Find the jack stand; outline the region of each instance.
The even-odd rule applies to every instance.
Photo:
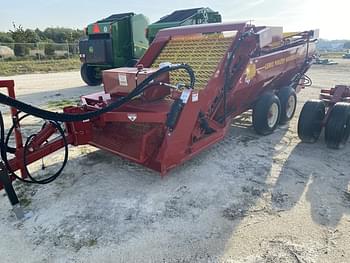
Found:
[[[24,217],[24,212],[21,206],[20,205],[17,195],[14,189],[7,170],[5,166],[1,161],[0,164],[0,183],[3,185],[10,202],[13,208],[14,209],[12,209],[15,214],[17,219],[23,219]]]

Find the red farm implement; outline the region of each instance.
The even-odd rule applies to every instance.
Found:
[[[299,117],[298,132],[299,137],[303,142],[312,143],[316,142],[320,136],[323,128],[325,129],[325,139],[326,143],[329,148],[338,149],[344,147],[350,135],[350,86],[338,85],[330,89],[321,89],[320,100],[311,100],[306,102]]]
[[[285,34],[280,27],[255,26],[242,22],[234,23],[188,26],[160,31],[136,68],[120,68],[103,71],[104,91],[81,97],[81,106],[64,108],[64,113],[56,113],[45,111],[15,100],[13,81],[0,82],[0,86],[8,88],[9,96],[0,95],[0,103],[12,106],[13,129],[16,140],[16,149],[10,148],[2,138],[2,156],[7,172],[14,178],[44,183],[54,180],[55,176],[39,181],[28,173],[26,166],[55,151],[70,144],[75,146],[88,144],[114,153],[122,157],[138,163],[165,175],[169,170],[223,139],[233,118],[248,110],[253,109],[253,126],[257,133],[264,135],[272,133],[280,123],[286,123],[293,117],[296,105],[296,93],[304,87],[305,73],[309,68],[315,52],[316,31]],[[23,112],[47,120],[47,124],[36,134],[22,143],[22,135],[19,127]],[[58,139],[49,140],[57,132],[61,135]],[[6,160],[9,153],[14,154],[12,159]],[[21,170],[21,176],[15,174],[16,170]],[[65,129],[61,128],[60,123],[64,123]]]

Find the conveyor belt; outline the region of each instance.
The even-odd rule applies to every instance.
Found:
[[[233,37],[225,37],[220,34],[213,35],[209,35],[198,38],[199,37],[189,38],[178,38],[170,40],[158,56],[152,65],[152,67],[158,67],[160,63],[164,62],[179,63],[188,63],[193,69],[196,76],[196,80],[195,89],[199,90],[205,88],[207,83],[212,76],[219,63],[224,56],[226,52],[233,40]],[[170,72],[170,78],[173,83],[183,82],[188,80],[188,77],[184,71]]]

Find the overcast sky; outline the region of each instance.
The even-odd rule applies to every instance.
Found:
[[[20,24],[25,28],[38,28],[43,29],[47,27],[69,27],[82,29],[88,24],[101,18],[106,17],[113,13],[132,12],[145,14],[153,22],[176,9],[183,9],[195,7],[209,7],[221,13],[224,21],[247,20],[254,20],[254,23],[260,25],[269,25],[284,26],[285,30],[292,31],[320,28],[321,38],[334,39],[350,39],[349,19],[350,15],[350,0],[335,0],[331,1],[321,0],[200,0],[179,0],[168,1],[164,0],[160,1],[150,0],[145,1],[133,0],[124,1],[108,0],[14,0],[8,1],[4,0],[0,8],[0,31],[6,31],[12,28],[12,22]]]

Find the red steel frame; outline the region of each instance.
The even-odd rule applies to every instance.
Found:
[[[33,141],[31,145],[34,150],[33,152],[27,155],[27,162],[32,163],[64,147],[64,143],[62,139],[57,139],[52,141],[48,143],[45,143],[51,136],[57,130],[51,125],[47,125],[38,133],[36,137]],[[20,170],[22,179],[27,177],[27,175],[24,168],[23,159],[24,150],[21,130],[18,121],[18,109],[11,107],[11,117],[14,123],[18,123],[17,124],[14,129],[15,140],[16,146],[16,150],[15,157],[8,161],[12,171]],[[6,88],[8,95],[12,98],[16,99],[15,92],[15,86],[13,80],[0,80],[0,88]],[[66,137],[67,143],[72,144],[73,142],[73,137],[71,134],[67,134]],[[0,189],[2,189],[2,185],[0,183]]]
[[[325,102],[327,109],[327,111],[324,120],[322,121],[322,125],[325,126],[328,121],[331,112],[335,104],[339,102],[346,102],[350,103],[350,86],[342,85],[337,85],[333,88],[329,89],[322,89],[320,95],[320,99]]]
[[[239,36],[246,32],[253,31],[257,33],[265,27],[255,27],[244,22],[236,23],[203,25],[175,28],[161,31],[139,63],[149,68],[162,49],[173,36],[191,36],[205,33],[231,31],[236,31],[237,33],[225,55],[221,60],[205,88],[191,91],[192,94],[198,93],[199,101],[189,99],[184,106],[174,129],[167,128],[165,123],[172,101],[164,99],[152,102],[146,102],[140,99],[136,99],[111,112],[106,113],[94,119],[83,122],[66,123],[66,138],[68,143],[75,146],[89,144],[109,151],[159,172],[163,175],[171,169],[219,141],[223,139],[233,118],[250,109],[261,94],[269,90],[275,91],[289,84],[296,74],[306,72],[310,65],[304,62],[310,60],[315,51],[315,45],[309,41],[307,34],[300,34],[300,39],[306,40],[295,45],[262,55],[256,35],[250,35],[245,38],[243,44],[237,46]],[[47,126],[32,143],[35,147],[35,151],[28,153],[27,162],[31,163],[63,147],[63,139],[58,139],[47,144],[42,144],[56,129],[52,126]],[[81,113],[101,108],[115,99],[103,99],[104,92],[83,96],[84,105],[80,107],[68,107],[64,109],[64,113]],[[23,167],[23,146],[21,133],[19,127],[15,129],[17,151],[15,157],[10,162],[12,170],[22,170],[22,177],[26,176]],[[230,66],[230,86],[226,96],[226,106],[224,108],[223,89],[225,78],[225,66],[228,56],[236,46],[235,55]],[[0,81],[0,87],[6,87],[10,96],[15,98],[14,81]],[[205,133],[200,125],[200,113],[206,120],[213,132],[209,134]],[[253,64],[257,71],[253,77],[248,79],[247,68]],[[13,118],[17,118],[17,110],[12,107],[11,112]],[[129,119],[130,115],[138,116],[133,120]],[[226,107],[227,115],[223,116]],[[180,94],[172,94],[176,97]]]

